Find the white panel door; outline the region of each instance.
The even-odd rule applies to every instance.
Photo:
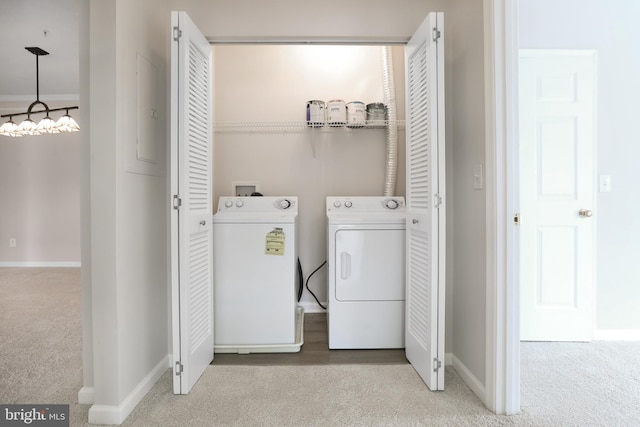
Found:
[[[444,125],[444,42],[443,13],[430,13],[406,47],[407,127],[407,190],[406,259],[407,265],[405,343],[407,358],[431,390],[444,390],[444,323],[445,291],[445,234]]]
[[[591,341],[593,331],[592,294],[594,275],[594,220],[590,217],[594,204],[594,98],[595,54],[591,51],[539,51],[523,50],[520,55],[520,140],[521,256],[521,339],[537,341]]]
[[[172,201],[171,228],[173,335],[174,377],[174,394],[187,394],[213,359],[214,337],[213,318],[212,223],[211,202],[212,172],[212,48],[185,12],[172,12],[173,40],[171,46],[171,175]]]

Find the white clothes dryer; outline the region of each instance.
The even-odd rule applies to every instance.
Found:
[[[297,197],[220,197],[217,213],[213,216],[214,266],[214,351],[221,353],[298,352],[302,341],[302,312],[297,309],[296,292],[297,262],[297,247],[296,236],[298,205]]]
[[[405,205],[403,197],[328,197],[326,206],[328,239],[328,309],[327,318],[330,349],[404,348],[405,296]]]

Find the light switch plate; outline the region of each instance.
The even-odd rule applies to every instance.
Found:
[[[482,164],[478,164],[474,166],[473,173],[473,189],[476,190],[482,190],[483,188],[483,166]]]
[[[611,176],[609,175],[600,175],[599,178],[599,191],[602,192],[611,192]]]

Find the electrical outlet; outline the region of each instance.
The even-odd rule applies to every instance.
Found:
[[[9,247],[16,247],[17,245],[17,243],[16,238],[10,238],[9,241]]]

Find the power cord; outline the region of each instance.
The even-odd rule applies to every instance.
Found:
[[[303,276],[303,272],[300,260],[300,258],[297,259],[298,280],[298,286],[297,301],[300,302],[303,292],[303,283],[304,281]]]
[[[323,306],[320,302],[316,295],[311,291],[308,284],[311,277],[327,263],[326,259],[325,261],[310,274],[306,281],[305,286],[306,288],[309,292],[314,298],[317,303],[322,309],[326,310],[328,308],[324,306]]]

